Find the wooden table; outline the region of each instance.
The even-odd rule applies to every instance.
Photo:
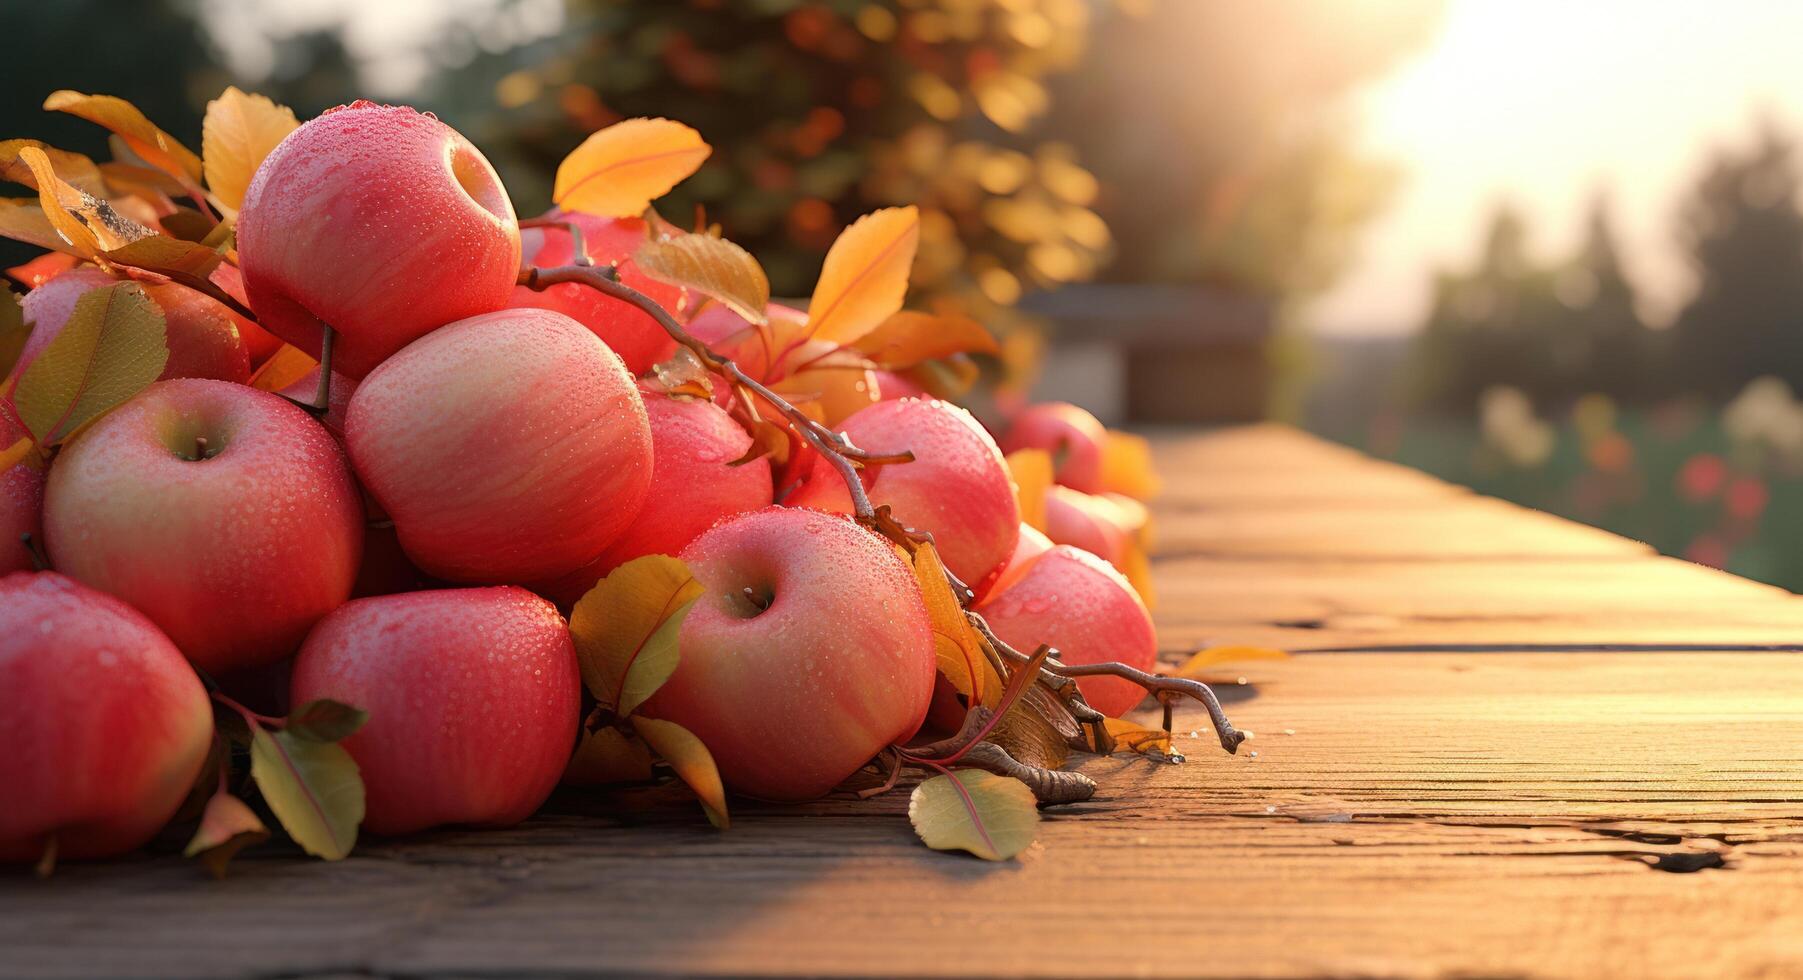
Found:
[[[911,835],[902,792],[867,804],[736,805],[733,830],[718,834],[674,794],[635,795],[626,806],[571,799],[517,830],[364,843],[350,860],[330,866],[267,847],[242,858],[223,883],[170,855],[61,869],[52,881],[0,878],[0,971],[8,975],[550,975],[602,973],[1219,974],[1682,976],[1803,974],[1803,598],[1655,555],[1641,545],[1500,503],[1272,425],[1156,440],[1169,491],[1159,505],[1162,642],[1173,660],[1203,643],[1284,644],[1302,656],[1226,669],[1228,710],[1258,737],[1229,757],[1204,733],[1181,741],[1187,764],[1093,758],[1082,767],[1103,785],[1093,802],[1047,811],[1039,842],[1018,861],[998,865],[925,850]]]

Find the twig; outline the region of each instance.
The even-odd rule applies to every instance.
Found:
[[[877,455],[859,449],[843,435],[809,417],[779,395],[743,371],[730,357],[717,353],[685,329],[662,306],[638,290],[619,282],[612,266],[575,265],[543,269],[529,266],[521,271],[518,283],[535,291],[573,281],[634,305],[649,315],[675,340],[738,390],[755,393],[783,417],[794,431],[828,461],[844,480],[858,521],[905,546],[931,537],[908,529],[872,504],[858,471],[864,466],[910,461],[912,453]],[[1070,666],[1047,660],[1037,671],[1036,680],[1060,695],[1078,722],[1092,727],[1095,751],[1105,754],[1113,750],[1113,739],[1106,730],[1105,717],[1087,704],[1070,679],[1085,676],[1111,676],[1124,679],[1160,696],[1187,696],[1203,703],[1224,749],[1233,754],[1246,736],[1230,723],[1212,690],[1205,684],[1189,679],[1150,674],[1121,663]],[[968,609],[975,593],[948,571],[946,576],[972,625],[1002,659],[1006,664],[1027,665],[1035,658],[1013,648],[998,637],[979,613]],[[530,226],[562,225],[579,235],[573,223],[529,218]]]

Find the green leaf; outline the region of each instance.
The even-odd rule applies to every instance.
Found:
[[[8,376],[19,359],[30,333],[30,327],[24,320],[22,306],[9,287],[0,286],[0,291],[4,291],[4,300],[0,302],[0,379]]]
[[[271,732],[257,726],[252,733],[252,775],[269,806],[290,836],[307,852],[327,860],[339,860],[348,855],[355,844],[358,826],[365,814],[365,791],[356,762],[341,745],[323,742],[285,731]]]
[[[21,418],[40,446],[48,447],[66,439],[83,426],[143,390],[160,375],[168,359],[164,319],[159,308],[136,283],[123,282],[90,290],[78,300],[70,317],[54,340],[34,357],[19,380],[13,398]]]
[[[299,737],[322,743],[338,742],[356,732],[369,718],[368,712],[332,699],[317,699],[292,710],[286,720],[284,730]]]
[[[613,570],[576,604],[570,618],[570,628],[585,684],[598,701],[621,716],[627,716],[650,696],[674,673],[679,655],[677,639],[681,621],[703,589],[680,559],[663,555],[647,555],[628,562]]]
[[[998,861],[1013,858],[1033,842],[1040,817],[1032,790],[1019,780],[973,769],[964,769],[932,777],[915,787],[910,799],[908,815],[918,835],[927,846],[936,850],[963,850],[987,860]]]
[[[199,828],[182,853],[187,858],[199,857],[214,877],[222,879],[232,858],[245,847],[269,839],[270,832],[252,810],[235,796],[222,790],[213,795],[206,805]]]
[[[634,715],[631,719],[633,728],[697,795],[710,822],[718,829],[728,829],[729,819],[723,783],[711,754],[698,737],[676,723]]]

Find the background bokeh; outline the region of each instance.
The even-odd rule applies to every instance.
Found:
[[[1257,4],[1164,0],[293,0],[3,1],[14,39],[0,99],[0,131],[104,155],[98,129],[38,107],[60,87],[127,96],[168,130],[196,143],[204,103],[228,83],[263,92],[307,115],[359,96],[427,107],[472,137],[499,167],[522,214],[545,209],[555,164],[590,131],[629,115],[666,115],[698,127],[716,151],[662,206],[671,220],[716,222],[765,262],[777,295],[805,294],[834,235],[860,213],[899,202],[924,209],[915,303],[973,314],[1005,337],[1004,356],[989,368],[994,411],[1031,392],[1080,402],[1111,422],[1207,422],[1275,416],[1491,492],[1639,537],[1669,552],[1803,590],[1803,258],[1795,120],[1803,69],[1786,42],[1803,31],[1803,10],[1752,1],[1558,4],[1537,0],[1266,0]],[[0,245],[7,266],[30,252]]]

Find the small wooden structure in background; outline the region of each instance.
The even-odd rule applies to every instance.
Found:
[[[1089,409],[1107,424],[1250,422],[1265,417],[1272,374],[1266,349],[1274,327],[1271,301],[1207,286],[1092,284],[1070,286],[1029,297],[1021,308],[1050,322],[1050,342],[1036,396],[1072,401]]]

